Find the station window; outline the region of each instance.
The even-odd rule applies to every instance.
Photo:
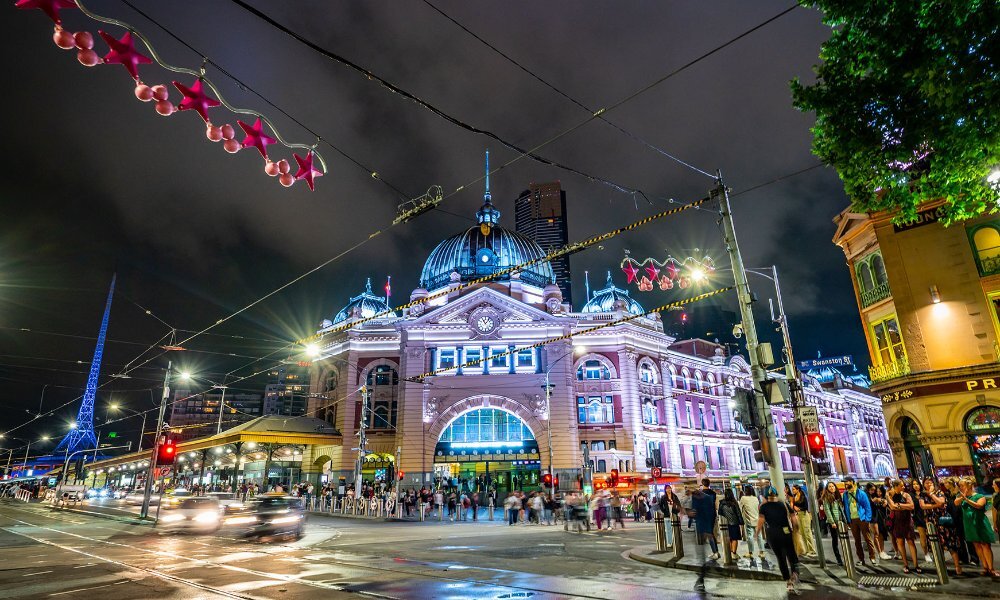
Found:
[[[438,353],[438,362],[437,369],[448,369],[456,367],[456,352],[455,348],[441,348]]]
[[[607,472],[606,460],[602,459],[597,461],[597,472],[603,473]]]
[[[587,361],[577,369],[577,380],[583,380],[610,379],[610,373],[608,369],[600,360],[593,359]]]
[[[591,441],[591,451],[606,451],[606,446],[604,440],[599,440],[597,441]]]
[[[490,368],[492,369],[496,368],[501,369],[509,367],[509,355],[505,353],[508,351],[507,348],[501,347],[494,347],[490,349]]]
[[[479,371],[483,371],[483,365],[481,361],[482,355],[481,347],[466,347],[464,350],[465,357],[463,362],[466,370]]]
[[[535,351],[531,348],[519,349],[516,356],[517,360],[516,366],[520,368],[534,368],[535,364]]]
[[[599,396],[594,396],[590,397],[578,396],[577,400],[578,404],[578,423],[614,423],[613,398],[610,396],[603,397]]]

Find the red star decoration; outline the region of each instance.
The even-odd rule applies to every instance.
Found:
[[[127,31],[120,40],[116,39],[110,34],[99,30],[99,34],[105,41],[110,49],[109,53],[103,59],[105,63],[112,64],[122,64],[127,70],[132,78],[138,81],[137,65],[141,64],[151,64],[152,60],[135,50],[131,32]]]
[[[15,7],[19,9],[40,9],[53,20],[54,23],[61,24],[61,19],[58,12],[63,9],[78,8],[73,0],[17,0]]]
[[[187,110],[195,110],[203,119],[207,123],[209,121],[207,109],[222,105],[219,101],[205,95],[202,89],[202,79],[197,79],[189,88],[176,81],[171,82],[184,96],[178,106],[178,110],[182,111]]]
[[[628,284],[632,283],[636,279],[636,275],[639,270],[631,261],[626,261],[622,268],[626,275]]]
[[[652,281],[656,281],[660,270],[655,264],[651,263],[644,268],[648,275],[648,279]]]
[[[262,156],[266,159],[267,155],[266,146],[275,143],[277,140],[262,132],[262,120],[258,118],[252,127],[241,120],[236,121],[246,134],[247,137],[243,140],[241,144],[243,148],[254,147],[258,149]]]
[[[294,159],[298,164],[298,170],[294,177],[296,180],[303,179],[307,182],[310,190],[314,190],[314,178],[322,176],[322,172],[316,169],[313,165],[313,152],[309,151],[304,159],[297,154],[293,154]]]

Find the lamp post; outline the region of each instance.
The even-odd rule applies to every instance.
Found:
[[[145,425],[148,411],[139,412],[124,408],[120,404],[113,403],[108,406],[108,410],[115,411],[123,411],[128,412],[132,416],[139,415],[143,418],[138,441],[138,447],[137,452],[142,450],[143,437],[145,433]]]
[[[552,417],[551,410],[551,397],[554,386],[550,381],[550,372],[559,362],[569,356],[573,356],[575,352],[573,348],[571,348],[547,366],[545,373],[545,382],[541,387],[545,391],[545,395],[547,422],[546,432],[547,436],[548,458],[548,468],[547,470],[552,487],[553,496],[557,491],[556,480],[553,473],[553,454],[551,430]]]
[[[163,429],[165,409],[170,392],[170,380],[172,369],[172,360],[170,360],[165,371],[163,389],[159,406],[157,422],[154,441],[154,451],[150,460],[146,475],[144,490],[142,507],[140,513],[140,518],[144,519],[148,517],[152,487],[152,482],[157,464],[157,455],[156,448]],[[181,374],[181,379],[190,379],[190,374],[185,372]]]

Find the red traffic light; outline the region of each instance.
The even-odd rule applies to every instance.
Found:
[[[404,479],[405,473],[406,472],[400,471],[398,473],[398,478],[401,482]]]
[[[619,478],[619,473],[618,469],[612,469],[610,472],[610,478],[612,485],[617,485]]]
[[[157,459],[157,465],[173,465],[176,457],[176,446],[173,440],[167,439],[158,446]]]
[[[825,435],[814,432],[807,434],[807,443],[809,451],[811,457],[822,459],[826,457]]]

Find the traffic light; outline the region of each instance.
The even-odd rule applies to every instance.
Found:
[[[757,397],[753,390],[742,388],[736,388],[733,395],[731,405],[734,420],[741,424],[746,431],[761,427],[759,409]]]
[[[814,472],[816,476],[823,477],[829,476],[833,474],[831,463],[824,461],[820,462],[814,462]]]
[[[176,446],[173,440],[166,438],[158,445],[157,458],[157,465],[173,465],[176,457]]]
[[[550,487],[552,484],[552,475],[548,473],[544,473],[543,476],[543,483],[544,487]]]
[[[618,469],[612,469],[610,472],[610,478],[611,484],[616,487],[619,479],[619,473]]]
[[[825,437],[822,433],[816,432],[807,433],[807,444],[810,456],[815,460],[826,460],[826,450]]]
[[[398,470],[398,480],[401,481],[404,479],[405,473],[405,472],[400,470],[399,472]]]
[[[755,461],[767,465],[771,465],[772,454],[769,441],[765,433],[761,429],[749,429],[749,433]]]
[[[809,460],[808,452],[803,447],[803,440],[799,430],[799,425],[797,421],[791,421],[786,424],[788,431],[785,435],[785,442],[787,445],[787,451],[790,457],[796,457],[802,460]]]

